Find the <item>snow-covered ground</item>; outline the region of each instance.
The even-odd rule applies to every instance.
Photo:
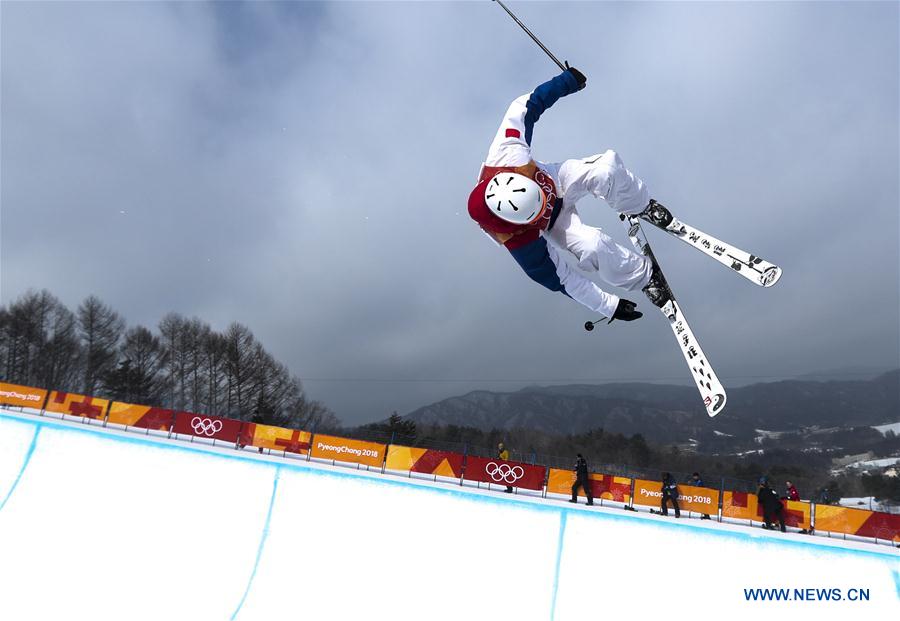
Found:
[[[0,411],[0,619],[181,620],[306,618],[313,619],[589,619],[622,614],[642,618],[663,612],[667,619],[695,619],[727,610],[728,619],[795,619],[798,615],[845,621],[851,615],[881,615],[894,619],[900,612],[900,552],[887,546],[764,531],[759,528],[672,518],[500,492],[238,451]],[[746,589],[787,588],[794,597],[808,589],[842,589],[841,601],[753,601]],[[851,589],[865,589],[865,601],[847,599]]]
[[[890,458],[885,458],[870,460],[859,461],[849,464],[844,468],[851,469],[862,469],[864,470],[885,468],[894,465],[900,464],[900,457],[888,457]]]
[[[872,427],[884,435],[887,435],[888,432],[891,432],[896,435],[900,435],[900,422],[895,423],[887,424],[884,425],[874,426]]]
[[[853,508],[892,513],[896,513],[900,512],[900,508],[894,505],[886,505],[877,501],[871,497],[849,498],[842,498],[838,504],[842,506]]]
[[[780,431],[771,431],[759,429],[755,429],[757,435],[754,439],[756,443],[761,443],[765,439],[777,439],[781,438],[784,434],[790,432]]]

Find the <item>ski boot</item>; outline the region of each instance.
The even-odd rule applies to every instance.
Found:
[[[646,295],[653,305],[662,308],[674,297],[663,275],[652,254],[647,255],[653,263],[651,277],[647,285],[642,288],[642,292]]]
[[[639,214],[639,217],[656,226],[665,229],[672,223],[674,219],[670,211],[664,206],[656,201],[651,199],[645,210]]]

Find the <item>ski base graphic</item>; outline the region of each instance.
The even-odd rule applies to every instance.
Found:
[[[764,287],[770,287],[777,283],[782,273],[781,268],[774,264],[714,237],[675,218],[665,225],[659,218],[660,212],[653,209],[659,204],[652,200],[648,211],[641,214],[638,217],[684,242],[736,272],[755,284]],[[668,211],[663,208],[669,217]]]
[[[720,413],[724,408],[727,398],[725,390],[719,381],[712,367],[709,363],[680,308],[673,293],[660,309],[667,319],[678,344],[696,383],[708,415],[712,417]],[[664,276],[655,259],[641,227],[640,219],[636,216],[624,216],[623,220],[628,232],[628,237],[637,251],[652,259],[664,281]],[[671,293],[671,288],[666,285]]]

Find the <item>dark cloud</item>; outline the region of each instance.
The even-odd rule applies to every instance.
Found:
[[[6,3],[2,31],[2,303],[30,288],[48,288],[73,307],[93,292],[134,322],[154,326],[167,311],[200,316],[219,328],[240,320],[346,422],[370,420],[476,388],[513,389],[529,383],[630,379],[689,381],[683,362],[661,316],[584,333],[585,309],[534,285],[467,218],[463,204],[507,102],[554,74],[554,67],[498,6],[486,3]],[[553,50],[589,75],[589,87],[549,110],[534,132],[535,155],[550,162],[616,148],[656,195],[686,221],[782,265],[786,276],[772,291],[755,288],[685,246],[651,230],[650,237],[699,339],[726,385],[838,367],[900,365],[900,229],[898,177],[898,6],[894,3],[522,3],[514,9]],[[584,200],[579,207],[585,218],[624,241],[619,223],[601,202]]]

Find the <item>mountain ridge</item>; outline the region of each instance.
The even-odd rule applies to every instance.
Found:
[[[755,434],[756,429],[787,431],[811,427],[873,425],[900,421],[900,371],[900,367],[870,379],[817,381],[794,379],[758,383],[730,389],[728,405],[722,415],[709,419],[693,386],[643,383],[578,384],[547,386],[529,386],[513,392],[473,391],[416,409],[403,417],[418,424],[468,426],[484,430],[526,428],[560,434],[571,434],[598,428],[625,434],[640,433],[655,441],[685,441],[698,435],[718,433],[746,436]]]

